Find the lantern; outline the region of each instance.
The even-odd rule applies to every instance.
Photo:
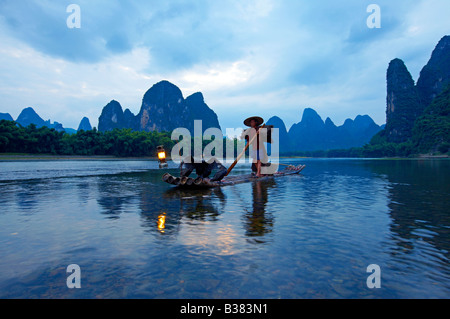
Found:
[[[159,167],[162,168],[167,167],[168,165],[166,161],[166,153],[163,146],[161,145],[157,147],[157,154],[159,162]]]

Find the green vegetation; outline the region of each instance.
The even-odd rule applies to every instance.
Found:
[[[95,129],[87,131],[81,130],[74,134],[68,134],[45,127],[37,128],[34,124],[24,127],[12,121],[2,120],[0,123],[0,153],[17,154],[39,154],[62,155],[93,156],[141,157],[144,156],[156,156],[156,149],[158,145],[163,145],[169,155],[172,148],[177,142],[171,140],[171,133],[167,132],[150,132],[134,131],[131,129],[115,129],[111,131],[100,132]],[[239,150],[244,149],[243,142],[236,139],[230,140],[224,138],[222,142],[223,152],[226,153],[227,145],[231,143],[234,147],[234,153],[236,157]],[[203,151],[211,141],[204,140],[200,141]],[[191,137],[191,145],[195,146],[195,138]],[[216,148],[214,148],[211,155],[215,155]],[[192,146],[192,155],[194,155]]]
[[[372,138],[371,142],[362,148],[366,151],[365,155],[370,154],[375,155],[372,157],[406,157],[421,154],[426,154],[443,155],[449,153],[450,145],[450,85],[442,93],[438,95],[415,122],[412,131],[412,136],[406,142],[400,143],[388,143],[385,134],[385,130],[380,132]]]
[[[68,134],[44,127],[38,128],[34,124],[24,127],[12,121],[1,120],[0,123],[0,153],[16,153],[39,154],[66,155],[109,155],[121,157],[155,156],[157,145],[163,145],[169,151],[174,144],[170,137],[170,133],[164,132],[140,132],[129,129],[116,129],[112,131],[104,132],[99,132],[95,129],[88,131],[79,131],[75,134]]]
[[[422,153],[429,152],[433,152],[448,153],[450,145],[450,86],[448,86],[442,93],[435,98],[429,107],[425,109],[424,114],[418,118],[413,129],[412,141],[416,150]]]

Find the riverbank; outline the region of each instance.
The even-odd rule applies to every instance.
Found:
[[[107,156],[93,155],[89,156],[69,155],[31,154],[0,154],[0,161],[19,161],[23,160],[28,161],[34,161],[32,160],[40,161],[47,160],[51,161],[60,160],[81,161],[104,160],[108,160],[112,161],[117,160],[117,161],[136,160],[150,160],[154,161],[158,160],[157,157],[125,157]]]
[[[443,154],[445,155],[440,155],[424,154],[419,154],[417,158],[421,159],[426,158],[430,158],[434,159],[441,158],[449,158],[449,155]]]
[[[0,161],[34,161],[32,160],[41,161],[47,160],[49,161],[64,160],[77,161],[108,160],[112,161],[117,160],[115,161],[137,160],[143,161],[147,160],[156,161],[159,159],[156,157],[122,157],[99,155],[88,155],[84,156],[76,155],[62,155],[40,154],[23,154],[10,153],[6,154],[0,154]],[[376,158],[381,160],[384,159],[446,159],[450,158],[449,155],[440,155],[424,154],[420,154],[414,157],[390,157]],[[322,158],[326,159],[328,157],[317,157],[295,156],[280,156],[280,159],[303,159]],[[358,158],[361,159],[375,159],[373,158]],[[169,157],[166,161],[170,161]],[[343,156],[342,159],[346,159]]]
[[[319,159],[337,159],[335,158],[342,159],[378,159],[382,160],[384,159],[393,160],[410,159],[414,160],[415,159],[446,159],[450,158],[450,156],[445,154],[438,155],[428,154],[419,154],[414,156],[408,157],[379,157],[375,158],[371,157],[318,157],[310,156],[312,157],[304,156],[281,156],[278,158],[283,159],[314,159],[312,158]]]

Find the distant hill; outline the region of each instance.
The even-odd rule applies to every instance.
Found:
[[[421,97],[422,104],[426,106],[430,105],[433,100],[450,84],[450,36],[446,35],[440,40],[433,51],[430,59],[420,72],[420,76],[417,82],[417,89]]]
[[[359,115],[353,120],[348,118],[342,126],[336,126],[330,118],[326,118],[325,123],[313,108],[305,108],[301,121],[293,125],[287,133],[284,121],[277,117],[273,117],[267,121],[267,125],[272,125],[280,129],[280,153],[323,150],[338,149],[344,149],[354,147],[359,147],[369,142],[372,137],[382,129],[382,128],[375,123],[370,116],[366,115],[363,116]]]
[[[35,111],[33,108],[29,107],[22,110],[22,111],[16,120],[16,122],[25,127],[29,126],[31,124],[35,124],[38,128],[41,127],[45,126],[49,127],[50,125],[50,121],[46,121],[41,118]]]
[[[218,118],[216,114],[205,102],[202,93],[198,92],[184,99],[181,90],[173,84],[167,81],[161,81],[152,86],[144,95],[140,111],[136,116],[128,108],[124,111],[119,102],[113,100],[104,107],[99,118],[99,131],[108,131],[117,128],[130,128],[137,131],[171,131],[179,127],[187,128],[193,135],[194,124],[194,120],[202,120],[202,125],[203,131],[208,128],[215,127],[220,129]]]
[[[104,131],[110,131],[114,129],[131,128],[135,129],[135,123],[128,124],[124,117],[124,113],[122,107],[119,102],[113,100],[107,104],[102,110],[102,112],[99,118],[99,122],[98,127],[99,131],[103,132]]]
[[[13,121],[13,120],[12,116],[8,113],[0,113],[0,121],[3,120]]]
[[[25,127],[29,126],[30,124],[34,124],[37,128],[44,127],[52,128],[59,132],[66,132],[70,134],[76,133],[76,130],[68,128],[64,128],[62,124],[55,121],[53,124],[50,120],[45,121],[41,118],[31,106],[27,108],[23,109],[16,120],[17,123]]]
[[[390,62],[387,72],[387,102],[386,115],[387,119],[386,128],[386,136],[389,142],[404,142],[412,136],[412,129],[414,122],[423,111],[424,107],[413,79],[402,60],[395,59]]]
[[[450,84],[450,36],[446,35],[440,40],[433,51],[430,59],[421,71],[416,85],[404,62],[399,59],[395,59],[390,62],[387,72],[387,95],[386,118],[386,127],[371,140],[372,145],[387,143],[412,143],[411,152],[425,153],[445,149],[445,145],[450,144],[448,129],[448,102],[448,88]]]
[[[282,119],[276,116],[272,116],[266,123],[268,125],[273,125],[274,127],[279,129],[279,152],[287,152],[291,150],[291,141],[286,128],[285,124]]]
[[[86,117],[84,117],[81,121],[79,125],[78,130],[79,131],[81,130],[88,131],[92,130],[92,127],[88,118]]]

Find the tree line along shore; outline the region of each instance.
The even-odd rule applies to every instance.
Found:
[[[0,159],[8,160],[33,159],[80,159],[112,159],[141,158],[156,159],[156,150],[158,145],[163,145],[170,157],[170,151],[175,144],[171,137],[170,132],[161,132],[153,131],[149,132],[135,131],[128,129],[116,129],[104,132],[100,132],[95,129],[88,131],[81,130],[74,134],[69,134],[62,132],[57,132],[54,128],[42,127],[38,128],[32,124],[26,127],[19,125],[13,121],[1,120],[0,125]],[[398,157],[402,158],[429,157],[448,157],[450,145],[444,144],[434,152],[420,152],[413,142],[397,143],[388,143],[379,136],[375,136],[370,143],[360,147],[342,150],[322,150],[316,151],[280,152],[281,157],[309,157],[332,158],[371,158]],[[234,141],[235,153],[238,145],[238,141]],[[208,144],[204,140],[204,145]],[[224,138],[224,147],[226,142]]]

